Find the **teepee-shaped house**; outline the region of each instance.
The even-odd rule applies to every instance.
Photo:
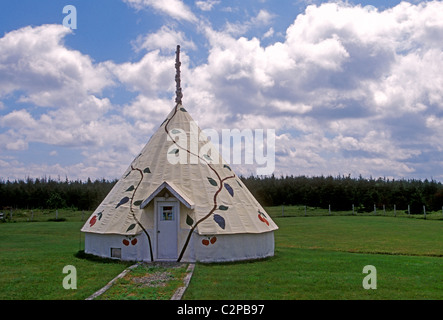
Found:
[[[177,50],[177,92],[176,105],[140,153],[133,161],[120,179],[87,221],[81,230],[85,233],[85,252],[99,256],[125,260],[148,261],[164,261],[210,262],[255,259],[274,255],[274,231],[278,228],[265,211],[230,167],[221,157],[210,141],[204,139],[200,130],[182,104],[181,99],[179,49],[178,45]]]

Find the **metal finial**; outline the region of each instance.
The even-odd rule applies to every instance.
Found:
[[[176,64],[175,62],[176,74],[175,78],[176,84],[176,97],[175,102],[178,104],[182,104],[182,98],[183,96],[181,87],[180,72],[180,68],[181,64],[180,59],[180,47],[181,46],[177,45],[176,56]]]

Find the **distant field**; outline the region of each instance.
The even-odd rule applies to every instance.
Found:
[[[57,220],[75,222],[73,221],[79,222],[86,221],[92,213],[92,211],[78,211],[70,209],[12,209],[8,210],[4,210],[0,211],[4,214],[4,221],[9,222],[44,222]]]
[[[276,249],[274,257],[260,261],[217,264],[197,264],[189,287],[183,299],[412,299],[443,299],[443,220],[436,215],[433,219],[381,216],[358,216],[338,215],[328,216],[328,211],[307,208],[309,214],[305,218],[303,206],[301,216],[287,217],[292,209],[295,213],[300,207],[285,207],[285,215],[281,217],[281,207],[267,208],[279,227],[275,234]],[[17,213],[15,222],[0,223],[0,299],[85,299],[107,283],[132,263],[106,263],[76,258],[74,254],[83,248],[83,237],[79,231],[83,223],[81,218],[82,212],[71,212],[59,211],[59,217],[67,220],[58,222],[46,221],[55,217],[55,212],[40,213],[41,222],[30,223],[28,213]],[[361,271],[366,264],[376,266],[378,286],[376,290],[366,290],[361,286],[364,275]],[[77,268],[78,290],[65,290],[62,285],[64,275],[62,271],[65,265],[73,265]],[[124,294],[117,294],[114,299],[125,299]],[[84,220],[91,213],[84,212]],[[34,220],[38,216],[34,210]],[[138,298],[132,294],[131,299]],[[113,299],[111,294],[107,298]]]
[[[335,210],[332,206],[331,210],[313,207],[309,207],[294,205],[285,205],[283,206],[265,207],[266,211],[273,217],[281,217],[326,216],[332,215],[333,216],[382,216],[404,218],[422,219],[431,220],[443,220],[443,211],[427,211],[426,214],[409,214],[407,210],[394,210],[393,208],[383,209],[383,207],[378,207],[374,210],[367,212],[358,212],[357,209],[352,210],[352,209],[343,211],[339,210]]]

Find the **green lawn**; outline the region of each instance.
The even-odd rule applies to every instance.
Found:
[[[81,244],[80,230],[82,222],[65,222],[0,223],[0,299],[20,299],[24,300],[47,299],[84,299],[101,288],[127,267],[129,263],[110,263],[96,262],[77,258],[73,255],[79,251]],[[63,278],[69,274],[62,273],[65,265],[73,265],[77,271],[77,290],[67,290],[63,288]]]
[[[381,217],[333,217],[273,218],[280,228],[275,234],[276,244],[275,256],[264,260],[246,263],[218,264],[197,264],[191,283],[183,299],[350,299],[443,299],[443,223],[439,221],[430,221]],[[365,290],[362,285],[363,279],[366,275],[361,272],[366,265],[374,265],[377,271],[377,290]]]
[[[190,285],[185,294],[184,299],[407,299],[443,299],[443,221],[438,219],[430,220],[373,216],[323,216],[279,217],[273,216],[280,229],[275,232],[276,251],[274,257],[259,261],[218,264],[197,264]],[[76,214],[61,222],[34,222],[0,223],[0,299],[85,299],[106,284],[128,266],[134,263],[108,263],[83,259],[74,256],[83,246],[83,238],[79,230],[83,224]],[[374,265],[377,270],[377,290],[363,290],[362,282],[365,275],[362,271],[365,265]],[[68,264],[77,268],[77,290],[67,290],[63,288],[63,268]],[[143,298],[167,298],[164,293],[151,293]],[[121,294],[115,295],[110,290],[105,299],[124,299]]]

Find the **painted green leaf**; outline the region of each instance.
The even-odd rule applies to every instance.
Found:
[[[148,167],[144,169],[143,172],[144,173],[151,173],[150,169],[148,168],[150,167]]]
[[[133,191],[135,189],[134,185],[131,185],[125,192]]]
[[[179,149],[174,149],[170,151],[169,154],[178,154],[179,153]]]
[[[138,200],[134,202],[133,201],[133,205],[138,206],[142,204],[143,200]]]
[[[237,180],[236,180],[238,184],[241,188],[243,188],[239,181]]]
[[[180,110],[180,111],[187,112],[185,108],[181,107]]]
[[[225,211],[228,210],[229,207],[222,205],[220,205],[218,209],[221,210]]]
[[[135,224],[131,224],[126,231],[127,232],[135,228],[136,224],[134,223]]]
[[[212,161],[211,157],[209,155],[205,154],[206,155],[203,155],[205,159],[210,160],[208,161]]]
[[[194,222],[194,220],[188,215],[187,214],[186,223],[190,226],[192,226]]]
[[[223,167],[229,169],[231,171],[232,171],[230,167],[231,166],[229,166],[225,164]]]
[[[217,214],[216,215],[215,213],[213,218],[216,223],[223,229],[225,229],[225,219],[221,216]]]
[[[216,186],[218,185],[216,181],[212,178],[208,177],[208,180],[211,185]]]
[[[178,134],[182,132],[182,131],[178,129],[175,129],[171,130],[171,133],[176,134]]]

